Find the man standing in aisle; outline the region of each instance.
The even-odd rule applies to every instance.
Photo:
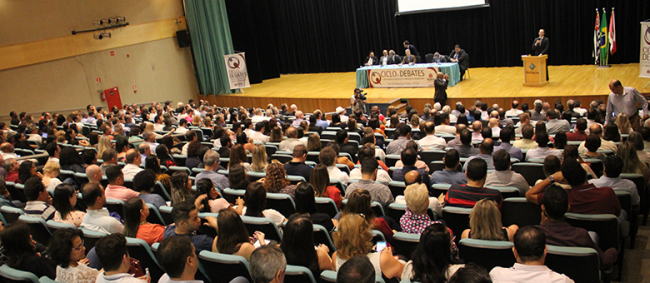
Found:
[[[467,53],[462,49],[461,49],[460,45],[455,45],[454,49],[451,53],[449,57],[451,61],[452,62],[456,62],[459,64],[460,74],[460,81],[462,81],[466,70],[468,69],[469,65],[469,57]]]
[[[545,33],[544,29],[540,29],[539,32],[539,37],[536,38],[532,47],[534,57],[535,56],[541,56],[546,55],[548,54],[549,46],[549,39],[545,37]],[[546,78],[547,82],[549,80],[548,73],[548,63],[546,66],[546,74],[547,74]]]
[[[435,89],[434,100],[436,103],[440,103],[441,106],[444,106],[446,102],[447,98],[447,94],[446,90],[448,85],[449,75],[447,74],[443,74],[442,72],[438,72],[437,77],[434,82]]]
[[[612,92],[610,93],[607,101],[606,120],[607,124],[614,122],[615,118],[614,116],[622,113],[626,114],[629,118],[630,123],[635,131],[640,127],[640,118],[637,103],[641,106],[641,109],[647,109],[648,103],[646,99],[639,93],[639,91],[632,87],[624,87],[619,80],[614,80],[610,82],[609,87]]]

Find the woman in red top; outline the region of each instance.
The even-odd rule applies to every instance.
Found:
[[[156,147],[155,153],[159,160],[160,165],[166,166],[168,168],[171,166],[176,166],[176,165],[173,159],[169,153],[167,146],[163,144],[161,144]]]
[[[346,214],[363,214],[371,229],[381,231],[384,236],[389,243],[392,243],[393,235],[395,232],[385,220],[384,218],[379,217],[375,217],[374,211],[371,208],[371,196],[368,190],[362,189],[355,189],[350,195],[347,203],[339,219],[343,218]]]
[[[340,190],[334,186],[330,186],[330,178],[327,170],[327,166],[321,163],[315,166],[312,170],[310,176],[310,182],[314,188],[315,193],[315,197],[327,197],[332,199],[335,203],[338,209],[340,207],[342,199]]]
[[[163,225],[148,223],[146,220],[149,214],[149,209],[143,200],[138,197],[134,197],[127,200],[124,204],[124,230],[123,234],[127,237],[135,238],[144,240],[147,244],[151,245],[154,243],[162,241],[165,228]]]

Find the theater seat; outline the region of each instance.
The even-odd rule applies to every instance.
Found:
[[[0,266],[0,277],[3,282],[13,282],[20,283],[18,282],[31,283],[39,283],[38,277],[32,273],[15,269],[8,266],[9,265],[3,264],[5,265]]]
[[[26,223],[28,226],[33,239],[34,240],[39,243],[46,246],[49,245],[51,234],[50,230],[47,228],[46,223],[44,219],[40,217],[32,217],[24,215],[19,216],[19,220]]]
[[[243,257],[235,255],[222,254],[204,250],[199,253],[198,259],[212,283],[228,283],[233,279],[239,276],[243,276],[250,282],[252,282],[249,271],[248,261]]]
[[[9,206],[3,206],[1,207],[0,208],[0,212],[5,220],[6,221],[5,225],[14,223],[18,220],[21,215],[25,215],[24,211],[21,209]]]
[[[286,266],[284,282],[287,283],[317,283],[311,271],[305,267],[301,266],[293,265],[288,265]]]
[[[290,195],[286,194],[278,193],[266,193],[266,207],[272,209],[276,210],[287,217],[291,215],[296,213],[296,209],[295,204],[293,199]]]
[[[521,227],[532,225],[539,225],[541,222],[541,209],[540,205],[529,202],[525,197],[517,197],[513,198],[505,198],[503,202],[502,213],[502,221],[503,225],[507,226],[515,224]]]
[[[465,239],[461,239],[458,246],[460,256],[466,263],[475,263],[483,267],[487,270],[491,270],[497,266],[508,268],[513,266],[516,260],[512,251],[513,243],[508,241],[495,241],[471,239],[467,238]]]
[[[156,258],[151,250],[149,245],[143,240],[134,238],[126,237],[127,243],[127,249],[130,257],[138,259],[143,268],[148,268],[151,276],[151,282],[158,282],[161,276],[165,273],[160,266]]]
[[[241,217],[251,237],[255,231],[262,231],[265,235],[265,239],[271,240],[275,240],[280,243],[282,239],[282,235],[279,230],[275,223],[271,219],[262,217],[256,217],[246,216],[242,215]]]
[[[565,275],[574,280],[574,282],[579,283],[601,282],[599,259],[597,251],[591,248],[581,247],[570,247],[547,245],[548,249],[545,261],[545,265],[552,270]]]
[[[320,279],[321,282],[327,282],[336,283],[337,273],[338,272],[330,270],[326,270],[321,272]],[[385,281],[383,280],[381,275],[376,275],[375,283],[385,283]]]
[[[316,208],[318,212],[328,214],[332,219],[339,212],[338,208],[337,208],[335,203],[331,198],[327,197],[316,197],[315,200]]]
[[[314,224],[313,227],[313,231],[314,243],[317,245],[322,244],[327,245],[330,251],[330,255],[334,252],[336,251],[336,247],[334,246],[333,242],[329,233],[324,226],[316,224]]]
[[[411,259],[413,253],[419,243],[420,239],[420,234],[411,234],[400,232],[398,232],[393,235],[393,240],[392,244],[394,249],[394,254],[398,255],[402,255],[408,259]]]
[[[453,232],[457,238],[457,242],[464,230],[469,228],[469,215],[473,209],[467,208],[463,208],[448,206],[443,208],[443,214],[442,218],[446,221],[447,225]]]
[[[543,164],[538,163],[524,162],[519,162],[512,165],[512,170],[522,175],[526,180],[530,186],[534,186],[536,181],[540,179],[545,179],[546,177],[543,170]]]

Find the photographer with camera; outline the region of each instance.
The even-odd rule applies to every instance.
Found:
[[[366,94],[362,92],[362,90],[358,88],[355,88],[353,96],[351,98],[351,108],[352,112],[354,112],[358,110],[363,111],[361,112],[366,113],[366,103],[367,97],[366,99]]]

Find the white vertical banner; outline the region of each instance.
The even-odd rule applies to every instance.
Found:
[[[646,22],[641,22],[641,34],[640,63],[640,72],[639,77],[650,78],[650,21]]]
[[[245,57],[245,52],[238,53],[225,55],[224,56],[230,87],[230,89],[237,89],[250,87],[249,77],[248,77],[246,64]]]

